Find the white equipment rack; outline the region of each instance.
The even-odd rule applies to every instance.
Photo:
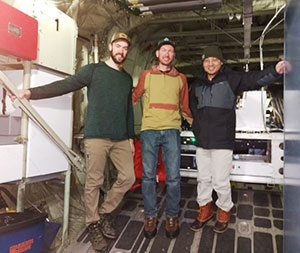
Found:
[[[233,163],[230,177],[232,181],[250,183],[280,184],[283,184],[283,133],[277,132],[273,132],[269,133],[236,133],[236,140],[242,140],[245,145],[251,145],[250,142],[265,142],[266,151],[264,155],[250,154],[233,154]],[[191,131],[183,131],[181,134],[182,143],[181,164],[181,176],[197,178],[196,151],[196,147],[193,143],[195,137]]]

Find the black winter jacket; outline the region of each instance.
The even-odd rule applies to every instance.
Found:
[[[262,71],[238,72],[232,70],[226,66],[223,65],[216,76],[210,81],[207,78],[207,74],[203,71],[198,79],[192,83],[189,99],[190,108],[194,119],[192,127],[193,132],[196,138],[196,146],[206,149],[229,149],[233,150],[235,138],[236,114],[235,115],[236,96],[245,91],[256,90],[278,79],[281,76],[275,70],[274,66],[268,68]]]

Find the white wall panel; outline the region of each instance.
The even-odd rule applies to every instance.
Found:
[[[29,125],[27,168],[26,177],[32,177],[46,175],[59,172],[66,171],[69,165],[62,151],[45,135],[43,131],[30,120]],[[56,133],[69,147],[71,145],[72,127],[72,94],[66,94],[66,95],[49,99],[37,100],[31,100],[32,104],[37,111]],[[32,70],[31,87],[36,87],[65,77],[63,75],[47,70],[40,68]],[[12,70],[10,71],[5,71],[5,73],[8,77],[18,88],[22,88],[23,70]],[[4,148],[10,146],[17,146],[15,145],[2,145],[0,151],[0,155],[5,161],[4,165],[12,170],[17,170],[15,175],[19,175],[19,170],[22,170],[22,166],[16,166],[10,163],[10,159],[6,158],[7,151],[3,152]],[[16,153],[14,157],[15,161],[18,165],[22,164],[23,157],[21,153]],[[11,109],[10,110],[12,114],[20,114]],[[9,101],[7,103],[9,108],[12,108]],[[6,180],[0,176],[0,181]]]

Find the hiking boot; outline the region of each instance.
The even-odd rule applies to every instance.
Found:
[[[218,214],[217,221],[214,227],[214,232],[219,233],[224,233],[227,229],[228,227],[228,223],[230,219],[231,213],[230,211],[227,212],[219,208],[218,210]]]
[[[145,217],[144,224],[144,236],[149,239],[153,238],[156,235],[157,231],[157,226],[158,222],[157,217]]]
[[[165,228],[166,232],[166,236],[171,239],[172,239],[178,236],[179,232],[179,221],[177,217],[167,217],[166,220]]]
[[[97,252],[102,253],[107,252],[107,243],[99,227],[99,226],[98,222],[93,222],[95,223],[91,223],[87,228],[89,233],[89,239],[92,245],[93,249]]]
[[[198,217],[195,220],[190,226],[190,229],[196,232],[201,230],[204,225],[210,220],[214,217],[213,216],[212,202],[210,202],[203,206],[200,206],[199,211]]]
[[[115,239],[118,237],[117,234],[114,223],[112,215],[109,213],[102,213],[104,214],[99,214],[100,220],[99,218],[98,224],[99,222],[99,226],[104,236],[110,239]]]

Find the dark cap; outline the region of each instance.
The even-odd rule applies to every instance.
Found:
[[[113,43],[115,40],[122,39],[128,42],[130,46],[131,42],[131,41],[128,35],[122,32],[116,32],[116,34],[115,32],[111,38],[110,43]]]
[[[224,62],[223,54],[222,53],[221,49],[217,46],[209,46],[205,48],[204,49],[202,57],[202,61],[203,60],[209,57],[215,57],[219,59],[220,61]]]
[[[157,49],[158,51],[161,47],[161,46],[165,45],[169,45],[173,46],[174,50],[175,48],[175,42],[166,37],[165,38],[159,41],[158,40]]]

